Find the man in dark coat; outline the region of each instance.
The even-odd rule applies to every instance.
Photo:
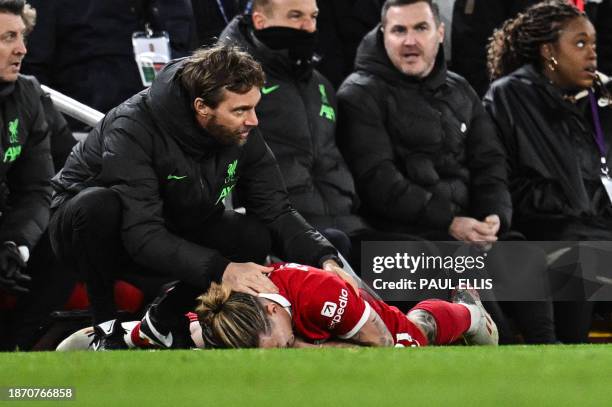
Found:
[[[444,25],[440,22],[436,8],[430,0],[388,0],[383,7],[382,24],[366,36],[359,49],[354,73],[344,82],[339,91],[340,120],[342,144],[347,161],[353,171],[368,219],[381,228],[415,234],[430,240],[457,240],[467,242],[495,242],[498,238],[507,239],[512,212],[503,147],[496,134],[496,129],[476,94],[464,78],[447,70],[441,45],[444,35]],[[554,342],[552,319],[546,304],[532,303],[513,303],[509,308],[528,342]],[[498,266],[490,271],[498,282],[513,279],[502,267],[508,263],[492,253],[488,259]],[[494,313],[504,342],[512,340],[502,313],[492,301],[489,306]],[[529,270],[531,252],[525,254],[525,264],[515,265],[518,270]]]
[[[212,281],[223,282],[236,291],[255,293],[273,288],[264,274],[271,269],[260,265],[272,248],[284,259],[319,266],[338,265],[336,250],[293,209],[289,202],[276,161],[256,128],[258,121],[255,112],[264,78],[260,65],[245,53],[230,47],[217,47],[197,52],[188,58],[171,62],[158,76],[152,86],[111,111],[82,143],[76,146],[63,169],[53,181],[56,193],[53,204],[56,209],[51,221],[50,232],[57,254],[75,267],[87,282],[96,328],[95,349],[113,349],[125,347],[120,324],[116,323],[112,286],[115,277],[138,265],[143,273],[180,281],[161,303],[148,311],[141,330],[148,339],[166,347],[175,345],[180,335],[169,326],[180,321],[180,315],[190,309],[196,296],[206,290]],[[235,189],[243,195],[247,216],[224,210],[223,200]]]
[[[0,168],[0,297],[4,298],[8,294],[17,295],[17,309],[10,314],[16,322],[8,327],[0,327],[0,336],[9,335],[11,340],[0,338],[0,348],[13,348],[18,337],[23,338],[29,335],[16,333],[15,324],[19,324],[20,333],[24,322],[15,315],[23,316],[22,310],[30,303],[30,297],[26,293],[36,287],[45,286],[53,290],[46,293],[37,290],[37,294],[44,294],[49,301],[57,300],[52,284],[53,273],[40,267],[32,269],[33,258],[40,258],[39,244],[48,224],[51,193],[50,180],[53,175],[53,164],[50,151],[50,129],[46,119],[47,113],[58,114],[49,106],[43,106],[42,89],[34,78],[20,75],[21,62],[26,53],[24,38],[26,32],[32,23],[33,10],[25,5],[23,0],[1,0],[0,5],[0,110],[0,139],[1,143]]]
[[[441,46],[444,28],[429,1],[391,0],[383,8],[383,22],[365,37],[358,52],[355,73],[348,77],[339,90],[341,148],[354,175],[367,218],[380,228],[416,234],[426,238],[445,240],[449,236],[462,241],[495,241],[500,231],[508,229],[511,212],[511,204],[507,186],[503,149],[495,135],[495,129],[474,91],[462,77],[447,71]]]
[[[314,48],[316,44],[316,22],[318,10],[315,0],[284,1],[270,0],[265,2],[254,1],[252,15],[237,16],[220,36],[220,43],[234,44],[245,50],[261,63],[266,75],[266,85],[262,90],[262,99],[257,107],[257,114],[260,119],[259,129],[278,161],[292,204],[307,221],[334,242],[337,234],[328,230],[337,229],[352,237],[366,228],[364,221],[356,214],[357,200],[353,179],[336,145],[336,94],[331,83],[314,68]],[[300,14],[300,18],[291,18],[292,13]]]

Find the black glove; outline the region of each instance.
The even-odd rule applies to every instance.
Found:
[[[0,248],[0,286],[10,292],[19,293],[26,293],[30,291],[26,288],[22,284],[31,281],[31,277],[25,274],[21,273],[21,270],[27,266],[14,242],[5,242]]]

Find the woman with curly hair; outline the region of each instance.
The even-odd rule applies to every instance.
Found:
[[[514,206],[513,227],[531,240],[560,241],[612,240],[612,189],[607,164],[612,158],[612,113],[610,93],[606,87],[607,77],[597,72],[596,33],[594,27],[583,12],[564,1],[546,1],[533,6],[504,24],[493,36],[488,48],[488,69],[493,82],[485,98],[485,105],[495,122],[507,150],[511,192]],[[587,339],[592,303],[581,301],[555,303],[555,319],[558,339],[565,342],[581,342]],[[581,283],[564,286],[583,295],[584,288]],[[578,300],[572,293],[569,299]]]

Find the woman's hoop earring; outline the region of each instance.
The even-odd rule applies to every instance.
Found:
[[[548,68],[553,72],[555,72],[558,66],[558,62],[555,57],[550,57],[547,61]]]

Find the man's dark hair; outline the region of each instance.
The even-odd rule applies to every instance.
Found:
[[[26,27],[27,32],[31,32],[35,24],[36,16],[36,11],[27,3],[23,0],[0,0],[0,13],[5,13],[17,15],[21,17]]]
[[[0,12],[13,14],[16,15],[21,15],[25,6],[25,0],[0,0]]]
[[[429,6],[432,11],[436,25],[439,26],[441,22],[439,8],[432,0],[386,0],[382,7],[381,14],[381,22],[384,27],[386,23],[386,15],[390,7],[399,7],[418,3],[423,2],[429,5]]]
[[[204,104],[215,109],[222,100],[224,90],[241,94],[245,94],[254,87],[261,88],[264,84],[265,78],[261,65],[252,58],[248,53],[244,52],[233,46],[217,46],[209,48],[200,49],[187,59],[183,66],[180,76],[181,83],[188,93],[192,102],[198,97],[203,99]]]

